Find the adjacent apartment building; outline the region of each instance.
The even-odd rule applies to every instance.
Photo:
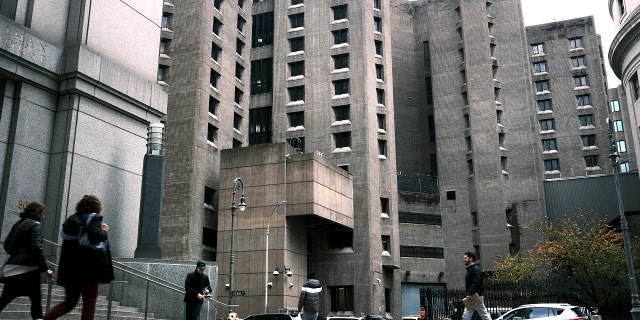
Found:
[[[531,79],[534,84],[534,94],[537,107],[536,130],[538,134],[537,144],[542,147],[542,156],[545,178],[561,178],[606,173],[611,173],[612,169],[608,160],[609,144],[607,120],[609,113],[606,77],[600,37],[596,34],[593,16],[574,19],[527,27],[527,37],[530,48],[530,61]]]

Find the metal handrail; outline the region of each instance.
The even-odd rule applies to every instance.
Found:
[[[146,289],[145,304],[145,308],[144,312],[145,316],[145,320],[147,319],[148,311],[149,289],[149,283],[151,283],[175,292],[180,294],[184,293],[184,288],[181,286],[134,268],[115,260],[111,260],[114,268],[134,277],[147,281]],[[107,320],[111,320],[111,297],[113,290],[113,284],[129,283],[126,281],[111,281],[108,300],[109,301],[107,313]],[[219,301],[209,296],[204,297],[212,304],[218,304],[224,307],[236,307],[240,305],[229,305]],[[52,282],[48,281],[47,310],[50,306]],[[43,238],[43,242],[50,244],[59,248],[62,246],[55,242]],[[50,262],[49,263],[57,268],[57,264]]]

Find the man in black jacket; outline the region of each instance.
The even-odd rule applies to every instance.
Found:
[[[320,296],[322,289],[321,285],[319,280],[315,279],[315,272],[310,272],[307,281],[302,287],[301,292],[299,297],[298,310],[299,314],[301,311],[301,320],[317,320],[319,309],[320,300]]]
[[[484,320],[492,320],[492,319],[484,304],[484,299],[482,277],[482,273],[478,265],[475,264],[476,256],[474,252],[465,252],[463,260],[466,266],[465,284],[466,296],[467,298],[477,293],[479,296],[481,303],[475,308],[470,310],[465,307],[462,317],[462,320],[471,320],[474,311],[478,311],[479,316]]]
[[[204,272],[206,269],[206,263],[201,260],[197,262],[195,270],[187,275],[185,282],[185,294],[184,298],[185,306],[185,312],[186,320],[198,320],[205,296],[211,291],[209,277]]]

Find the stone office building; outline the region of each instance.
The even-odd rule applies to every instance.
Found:
[[[0,114],[0,221],[3,240],[27,201],[41,201],[47,206],[47,218],[43,225],[43,238],[57,243],[61,221],[74,212],[77,201],[85,194],[96,194],[104,203],[105,222],[112,225],[110,236],[113,255],[117,257],[132,257],[136,248],[131,236],[137,233],[143,157],[146,152],[147,127],[151,123],[160,122],[166,114],[167,95],[156,81],[162,3],[140,2],[134,5],[123,2],[79,1],[40,2],[36,1],[1,1],[0,6],[0,88],[2,95]]]
[[[621,80],[621,84],[617,89],[617,99],[624,110],[628,110],[629,120],[624,131],[627,141],[630,141],[629,137],[632,137],[632,149],[635,154],[635,159],[638,159],[639,146],[640,140],[638,129],[640,125],[638,109],[640,98],[640,43],[638,37],[640,26],[640,2],[631,0],[609,0],[609,12],[612,18],[616,32],[616,35],[612,41],[608,55],[612,69],[616,76]],[[619,132],[616,133],[617,139],[622,139]]]

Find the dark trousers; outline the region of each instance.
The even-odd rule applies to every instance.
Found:
[[[83,303],[82,305],[81,320],[94,320],[98,290],[98,281],[94,282],[86,282],[73,285],[65,286],[65,300],[52,308],[44,315],[44,320],[53,320],[58,318],[74,309],[79,300],[80,296],[82,296]]]
[[[185,319],[188,320],[198,320],[203,304],[201,303],[192,303],[186,302],[185,305]]]
[[[0,297],[0,312],[14,299],[21,296],[29,296],[31,303],[31,315],[32,319],[38,319],[42,318],[41,291],[40,272],[37,270],[25,273],[6,278],[5,281],[4,288]]]

